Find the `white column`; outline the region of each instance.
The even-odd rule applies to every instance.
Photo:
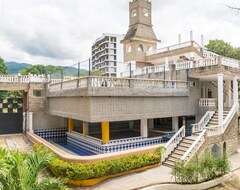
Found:
[[[223,75],[222,73],[217,75],[218,79],[218,124],[221,125],[222,125],[223,121]]]
[[[148,137],[148,129],[147,122],[148,124],[147,119],[141,119],[141,125],[140,123],[141,127],[141,136],[144,137]]]
[[[148,119],[148,128],[150,129],[154,129],[154,119]]]
[[[33,112],[28,112],[28,132],[33,133]]]
[[[26,112],[23,112],[23,133],[27,132],[25,131],[26,129]]]
[[[227,80],[226,83],[226,107],[231,107],[232,105],[231,106],[232,101],[231,90],[231,80]]]
[[[233,82],[233,104],[238,103],[238,77],[234,77]]]
[[[203,85],[203,98],[206,98],[206,87],[207,86]]]
[[[178,117],[172,117],[172,130],[176,132],[178,131]]]

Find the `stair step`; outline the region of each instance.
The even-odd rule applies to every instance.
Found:
[[[176,162],[177,161],[181,159],[179,158],[177,158],[170,156],[169,157],[167,160],[172,162]]]
[[[182,142],[177,146],[181,147],[185,147],[188,148],[192,145],[191,144],[183,142]]]
[[[184,138],[184,140],[182,142],[186,143],[191,144],[194,142],[194,139],[190,139]]]
[[[175,149],[178,150],[186,152],[187,151],[189,147],[185,147],[179,146]]]
[[[173,164],[166,161],[166,162],[163,163],[163,165],[168,167],[173,168],[175,164],[176,163]]]
[[[175,158],[180,159],[183,155],[184,154],[179,154],[175,153],[175,150],[174,153],[169,156],[171,156]]]
[[[175,154],[184,155],[184,154],[186,151],[174,149],[176,150],[172,153]]]

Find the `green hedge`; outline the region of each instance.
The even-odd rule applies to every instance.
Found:
[[[80,163],[66,162],[56,157],[51,161],[48,167],[56,177],[66,178],[69,180],[81,180],[92,179],[101,177],[120,173],[136,169],[143,167],[152,165],[160,163],[161,158],[161,154],[162,146],[156,152],[152,153],[148,153],[136,155],[131,155],[116,159],[102,161],[98,161],[94,163],[88,163],[82,164]],[[34,148],[40,150],[44,148],[44,146],[40,144],[35,144]]]

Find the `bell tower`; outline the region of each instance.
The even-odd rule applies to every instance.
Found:
[[[149,0],[132,0],[129,4],[129,28],[127,33],[124,38],[121,42],[123,43],[124,47],[124,62],[132,61],[141,62],[145,62],[145,60],[146,52],[149,51],[153,50],[157,48],[157,42],[160,42],[157,39],[152,27],[152,16],[151,1]]]

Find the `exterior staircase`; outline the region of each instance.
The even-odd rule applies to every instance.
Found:
[[[197,140],[199,136],[202,132],[196,132],[190,136],[182,138],[182,139],[177,146],[176,146],[163,163],[163,165],[167,166],[172,168],[175,164],[178,161],[182,158],[183,158],[185,153],[190,149],[191,149],[192,144]],[[218,126],[218,111],[215,111],[211,118],[210,118],[208,122],[205,126],[206,126],[206,130],[208,127],[210,128],[214,127],[213,128]],[[226,118],[229,112],[228,108],[223,111],[223,120]]]
[[[199,135],[199,133],[196,133],[191,136],[185,137],[183,139],[177,146],[169,156],[163,163],[163,165],[170,167],[173,167],[175,164],[175,162],[180,160],[180,159],[190,147],[192,145]]]
[[[214,115],[212,117],[206,126],[207,127],[211,127],[219,125],[218,124],[218,111],[215,111]],[[223,120],[224,120],[229,112],[229,110],[224,110],[223,113]]]

